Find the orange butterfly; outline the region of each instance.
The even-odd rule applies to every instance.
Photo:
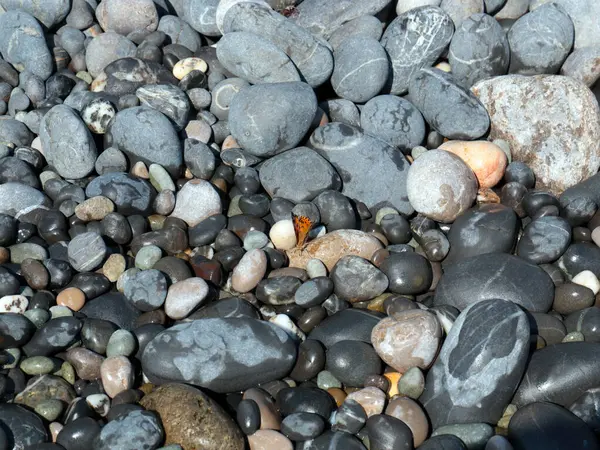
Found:
[[[306,243],[309,234],[314,224],[308,217],[302,215],[298,215],[292,214],[292,217],[294,229],[297,239],[297,247],[303,247]]]

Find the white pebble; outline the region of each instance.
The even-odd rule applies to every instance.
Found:
[[[23,314],[27,309],[29,302],[25,296],[21,295],[8,295],[0,298],[0,313],[14,313]]]
[[[289,250],[295,247],[297,240],[292,220],[290,219],[285,219],[277,222],[272,226],[269,235],[272,242],[276,249],[283,250]]]
[[[289,336],[295,340],[304,341],[306,338],[305,334],[299,329],[287,315],[283,314],[278,314],[268,320],[275,325],[276,325],[284,330]]]
[[[93,394],[86,397],[86,403],[98,414],[102,417],[105,417],[108,413],[110,409],[110,398],[105,394]]]
[[[600,282],[593,272],[588,270],[584,270],[578,274],[574,277],[573,276],[572,282],[586,287],[593,291],[594,295],[598,294],[600,291]]]

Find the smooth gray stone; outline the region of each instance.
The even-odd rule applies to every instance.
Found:
[[[334,291],[338,298],[351,302],[364,301],[372,299],[383,293],[387,289],[389,282],[386,275],[369,261],[358,256],[348,255],[343,257],[336,263],[331,272],[330,277],[334,284]]]
[[[322,127],[317,128],[310,137],[308,145],[313,148],[333,165],[340,175],[343,183],[342,192],[346,196],[365,203],[370,209],[375,210],[385,206],[393,207],[403,214],[410,215],[414,210],[408,200],[406,185],[409,166],[408,162],[398,150],[382,141],[367,134],[359,128],[340,123],[330,123]],[[394,190],[388,187],[394,185]]]
[[[190,51],[195,52],[202,46],[202,40],[200,35],[185,21],[174,15],[166,15],[161,17],[157,30],[165,33],[170,39],[170,44],[175,44],[182,45],[190,50]]]
[[[375,414],[370,416],[366,423],[366,428],[368,435],[370,446],[370,450],[411,450],[413,447],[413,436],[411,430],[407,424],[398,418],[385,414]]]
[[[569,246],[558,262],[558,264],[562,271],[566,273],[570,278],[585,270],[590,270],[598,277],[600,277],[600,248],[594,244],[589,242],[575,242]]]
[[[492,253],[471,257],[457,262],[446,268],[437,286],[434,299],[434,305],[450,305],[462,310],[471,304],[491,299],[499,299],[512,301],[517,304],[532,312],[547,312],[552,305],[554,294],[554,285],[551,279],[544,270],[517,257],[502,253]]]
[[[514,210],[501,204],[485,204],[472,207],[456,218],[448,234],[448,240],[450,244],[450,251],[442,263],[445,268],[452,263],[480,254],[501,252],[506,253],[512,252],[517,240],[520,222]]]
[[[449,434],[442,434],[437,436],[431,437],[423,442],[419,447],[420,450],[467,450],[467,448],[463,442],[457,437],[453,435]]]
[[[107,65],[121,58],[132,57],[136,56],[136,46],[132,41],[123,36],[112,31],[108,31],[97,36],[90,41],[85,50],[85,60],[88,72],[94,77],[98,77]]]
[[[44,155],[49,164],[55,168],[58,174],[67,179],[79,179],[88,175],[93,169],[98,154],[95,143],[90,131],[75,110],[65,105],[56,105],[45,115],[40,126],[40,140],[45,151]]]
[[[421,112],[426,120],[435,130],[448,139],[473,140],[483,136],[488,130],[490,126],[490,118],[484,106],[475,95],[457,84],[452,75],[435,68],[423,68],[414,74],[409,83],[409,99]]]
[[[248,32],[233,32],[227,34],[220,39],[217,48],[217,56],[222,65],[233,74],[253,84],[266,83],[276,83],[302,81],[298,71],[289,57],[277,46],[265,38],[256,34]]]
[[[391,2],[391,0],[356,1],[352,0],[339,0],[332,2],[324,2],[320,0],[305,0],[296,7],[296,13],[291,18],[299,25],[309,30],[313,34],[328,39],[335,30],[342,25],[352,20],[365,15],[375,15],[385,9]]]
[[[560,449],[585,450],[599,450],[600,445],[596,436],[586,423],[568,410],[551,403],[536,402],[519,409],[511,418],[508,428],[508,437],[515,450]]]
[[[260,4],[252,2],[241,2],[233,5],[225,14],[223,27],[224,33],[239,32],[248,32],[259,35],[274,44],[288,56],[294,64],[302,79],[312,87],[317,87],[328,80],[334,67],[333,57],[330,50],[318,39],[305,29],[277,12]]]
[[[33,16],[47,28],[52,28],[65,19],[71,8],[71,0],[46,0],[42,3],[32,0],[0,0],[0,4],[6,11],[18,9],[25,11]]]
[[[150,450],[155,450],[161,445],[164,439],[164,430],[160,419],[156,412],[135,410],[128,413],[108,422],[101,430],[99,434],[94,441],[93,450],[112,450],[124,448],[130,448],[134,442],[135,448]]]
[[[86,302],[84,306],[80,311],[89,318],[106,320],[115,324],[120,328],[130,331],[135,328],[135,321],[141,312],[128,302],[123,294],[116,292],[105,294]]]
[[[571,227],[567,221],[561,217],[549,216],[545,216],[534,220],[526,227],[519,241],[517,248],[517,255],[528,262],[535,264],[541,264],[553,262],[557,259],[565,252],[571,241]]]
[[[13,182],[0,184],[0,213],[9,215],[13,217],[17,217],[31,211],[37,207],[44,206],[50,206],[51,202],[42,192],[32,187],[25,184]]]
[[[0,183],[15,182],[25,184],[33,188],[39,189],[41,187],[39,179],[32,166],[21,159],[14,157],[4,157],[0,159]]]
[[[22,347],[24,353],[28,356],[48,356],[53,355],[68,348],[72,344],[73,344],[79,335],[82,327],[82,323],[78,318],[68,316],[51,319],[47,322],[39,329],[35,333],[29,342]]]
[[[281,197],[296,203],[312,200],[321,193],[327,190],[339,190],[342,185],[341,179],[329,162],[313,150],[305,147],[299,147],[270,158],[261,165],[259,172],[261,184],[267,193],[272,197]]]
[[[14,404],[4,403],[0,405],[0,423],[2,426],[3,434],[10,434],[12,446],[13,450],[19,450],[27,448],[36,448],[36,446],[45,442],[49,439],[49,435],[43,422],[40,416],[23,406]],[[4,448],[11,448],[7,446]]]
[[[220,0],[183,0],[182,5],[183,15],[178,15],[182,18],[194,29],[204,35],[214,37],[220,36],[221,34],[216,24],[216,10]]]
[[[335,30],[327,40],[333,49],[335,51],[344,40],[350,37],[354,37],[358,36],[363,37],[369,37],[379,41],[383,32],[384,24],[376,17],[369,15],[363,15],[344,24]]]
[[[53,58],[47,45],[42,28],[35,18],[26,12],[19,10],[12,10],[0,15],[0,52],[4,59],[21,71],[26,70],[38,76],[44,81],[52,74],[53,68]]]
[[[433,431],[432,437],[436,437],[440,436],[449,435],[458,437],[465,445],[466,449],[471,450],[484,450],[485,445],[494,434],[494,430],[488,423],[473,423],[471,424],[454,424],[441,427]]]
[[[188,117],[191,109],[189,99],[184,91],[174,85],[162,84],[147,85],[137,89],[136,94],[142,104],[150,107],[162,113],[170,119],[175,125],[177,130],[180,131],[188,124]]]
[[[418,145],[422,143],[425,137],[425,122],[422,115],[416,107],[406,99],[391,95],[381,95],[371,99],[363,106],[360,117],[362,130],[400,149],[405,154]]]
[[[506,34],[499,23],[492,17],[486,14],[474,14],[463,21],[454,34],[450,44],[448,60],[452,68],[452,73],[457,82],[462,86],[468,89],[478,81],[489,77],[507,74],[510,58],[510,48]]]
[[[592,88],[600,77],[600,67],[598,67],[597,62],[600,58],[600,46],[593,47],[586,47],[573,51],[566,59],[560,70],[560,74],[574,78],[581,81],[589,87]]]
[[[149,379],[155,381],[177,381],[191,384],[221,393],[233,392],[247,389],[258,384],[275,380],[287,375],[294,365],[296,356],[296,347],[290,336],[281,328],[267,322],[246,318],[213,318],[197,320],[173,326],[158,335],[146,346],[142,358],[143,371]]]
[[[409,88],[409,81],[420,68],[432,66],[435,61],[440,57],[450,43],[454,32],[454,25],[449,15],[440,8],[432,6],[424,6],[407,11],[394,19],[388,26],[382,37],[381,42],[388,53],[392,64],[392,74],[387,84],[391,94],[399,95],[405,93]]]
[[[567,333],[566,324],[564,323],[558,318],[553,315],[545,313],[537,313],[527,313],[530,323],[532,335],[538,335],[545,339],[547,345],[549,345],[561,343]]]
[[[125,215],[139,214],[147,216],[152,210],[152,205],[156,192],[152,186],[145,180],[120,172],[112,172],[97,177],[89,183],[86,189],[86,197],[90,198],[96,196],[106,196],[115,203],[116,211]]]
[[[184,142],[184,161],[187,168],[189,168],[194,176],[204,180],[209,180],[214,173],[217,163],[214,151],[206,144],[195,139],[186,139]]]
[[[240,78],[234,78],[228,78],[218,83],[211,91],[212,97],[211,99],[210,112],[216,116],[219,120],[228,120],[230,106],[234,96],[243,89],[250,86],[248,82]]]
[[[363,103],[371,99],[381,91],[388,79],[390,68],[388,57],[384,48],[378,41],[372,38],[363,36],[354,36],[348,38],[341,43],[334,53],[335,66],[331,78],[332,87],[338,96],[357,103]]]
[[[231,101],[229,116],[229,124],[231,133],[241,147],[246,151],[258,157],[272,156],[295,147],[302,139],[309,129],[317,110],[317,100],[313,90],[308,84],[299,82],[261,84],[242,89]]]
[[[568,409],[574,414],[582,420],[597,434],[600,430],[600,388],[593,388],[588,390],[570,405]]]
[[[534,352],[529,362],[522,382],[516,392],[512,402],[518,407],[540,401],[547,401],[568,407],[587,390],[600,385],[600,343],[582,342],[570,342],[551,345]]]
[[[78,29],[77,29],[67,25],[60,28],[57,33],[60,37],[60,46],[66,50],[71,57],[86,49],[85,44],[86,37],[84,33]]]
[[[161,165],[174,177],[179,175],[183,161],[181,142],[174,127],[166,116],[154,109],[144,106],[125,109],[117,113],[110,125],[106,135],[106,143],[124,152],[129,157],[131,167],[138,161],[142,161],[148,166],[153,163]]]
[[[23,345],[27,343],[36,330],[35,325],[27,318],[23,315],[14,313],[4,313],[0,315],[0,348],[4,349],[21,347]]]
[[[107,250],[106,245],[99,233],[93,232],[88,232],[76,236],[68,245],[68,252],[69,262],[73,268],[79,272],[89,272],[99,267],[103,261]]]
[[[515,22],[508,33],[508,41],[511,49],[510,72],[523,75],[550,74],[557,73],[568,55],[574,43],[575,29],[572,21],[563,8],[553,3],[544,5],[525,15]]]
[[[29,146],[35,137],[33,133],[29,130],[25,124],[10,117],[4,116],[0,116],[0,144],[15,146]]]
[[[318,105],[328,116],[330,122],[338,122],[353,126],[360,127],[360,113],[355,104],[348,100],[344,99],[330,99],[322,102]]]
[[[326,318],[310,333],[309,338],[323,343],[325,347],[329,347],[340,341],[349,340],[356,340],[371,344],[371,333],[374,326],[384,317],[383,314],[361,309],[353,308],[349,308],[338,312]]]
[[[600,342],[600,307],[592,306],[572,313],[567,316],[564,321],[564,326],[567,328],[565,333],[578,332],[582,333],[586,342],[593,342],[595,343]]]
[[[427,374],[425,389],[419,400],[427,412],[434,428],[449,424],[486,422],[497,423],[520,381],[525,368],[529,351],[530,325],[525,313],[513,302],[502,300],[487,300],[469,306],[458,317],[454,323],[431,370]]]

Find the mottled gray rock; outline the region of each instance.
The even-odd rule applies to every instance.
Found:
[[[560,73],[562,75],[569,76],[582,82],[591,88],[600,77],[600,45],[597,46],[580,48],[574,51],[568,56],[561,68]]]
[[[142,365],[144,372],[149,379],[155,381],[180,381],[223,393],[243,390],[264,382],[272,381],[288,374],[295,362],[296,348],[292,340],[283,329],[272,324],[254,319],[244,318],[213,318],[197,320],[173,326],[158,335],[146,346],[142,358]]]
[[[600,110],[592,92],[582,83],[569,77],[546,75],[529,77],[514,75],[508,75],[478,82],[472,89],[489,112],[491,121],[489,140],[502,139],[509,143],[513,160],[525,162],[534,172],[536,179],[536,187],[545,188],[556,194],[595,174],[600,166]]]
[[[86,48],[85,59],[87,70],[93,77],[97,77],[107,65],[121,58],[132,57],[136,56],[136,47],[134,43],[125,37],[112,31],[108,31],[93,38]]]
[[[314,87],[321,85],[328,79],[332,72],[334,64],[331,52],[325,45],[304,28],[298,25],[277,12],[260,3],[250,2],[243,2],[235,4],[229,8],[223,19],[223,27],[224,33],[239,32],[250,32],[261,36],[274,44],[287,55],[294,64],[303,81]]]
[[[176,16],[172,15],[168,15],[161,17],[157,30],[164,32],[170,39],[170,44],[175,44],[182,45],[195,53],[202,45],[202,40],[200,36],[188,23]]]
[[[431,66],[440,56],[451,42],[454,27],[450,16],[441,9],[433,6],[423,6],[403,13],[391,22],[382,36],[381,42],[388,53],[392,64],[392,72],[387,84],[391,94],[403,94],[408,90],[410,78],[421,68]]]
[[[182,152],[181,143],[174,127],[166,116],[154,109],[143,106],[124,109],[117,114],[107,130],[106,139],[108,144],[124,152],[128,157],[131,165],[141,161],[148,165],[155,163],[161,165],[173,176],[178,176],[182,163]]]
[[[7,439],[6,435],[10,432],[10,442],[14,450],[21,450],[31,446],[34,447],[47,441],[49,436],[44,423],[40,416],[23,406],[6,403],[0,404],[0,421],[3,431],[3,439]]]
[[[340,298],[347,301],[354,302],[369,300],[376,297],[385,291],[388,286],[388,279],[384,273],[365,259],[358,256],[349,255],[341,258],[336,264],[331,272],[331,279],[334,284],[334,292]]]
[[[40,25],[33,16],[21,10],[12,10],[0,15],[0,53],[4,59],[12,64],[20,71],[26,70],[38,76],[44,80],[50,76],[53,70],[53,58],[45,40],[44,33]]]
[[[167,68],[161,64],[156,63],[152,61],[137,59],[139,58],[125,57],[112,62],[105,67],[104,72],[93,82],[93,92],[104,92],[119,97],[129,94],[134,94],[138,87],[148,84],[153,84],[164,83],[177,84],[177,80]]]
[[[66,50],[70,54],[68,55],[72,57],[76,55],[85,49],[85,41],[86,37],[84,33],[78,29],[72,27],[67,25],[60,28],[57,33],[60,38],[60,46]],[[88,70],[89,72],[89,65]]]
[[[476,14],[480,14],[484,12],[484,0],[442,0],[439,7],[446,12],[451,17],[456,29],[459,28],[466,19],[472,15]]]
[[[547,401],[567,407],[588,390],[600,385],[600,343],[584,342],[572,342],[551,345],[534,352],[529,362],[522,382],[516,392],[512,401],[518,408],[537,401]]]
[[[65,105],[56,105],[45,115],[40,126],[40,138],[45,157],[49,164],[55,168],[58,174],[67,179],[77,179],[85,177],[93,170],[97,155],[95,143],[90,132],[75,110]]]
[[[361,126],[364,131],[397,147],[404,153],[408,153],[413,147],[421,144],[425,136],[425,123],[421,114],[417,108],[407,100],[393,95],[382,95],[373,98],[364,105],[361,112]]]
[[[152,205],[156,192],[152,186],[145,180],[120,172],[112,172],[97,177],[89,183],[86,189],[86,196],[89,198],[101,195],[107,197],[115,204],[117,212],[127,215],[136,214],[148,215],[152,209]]]
[[[511,51],[510,66],[510,73],[516,73],[525,75],[550,74],[558,72],[570,51],[574,41],[574,27],[572,21],[562,8],[553,3],[542,6],[534,11],[525,15],[515,22],[508,33],[508,39]]]
[[[177,130],[180,131],[187,125],[190,111],[190,103],[186,93],[176,86],[168,84],[160,84],[156,85],[147,85],[137,89],[136,95],[140,100],[141,104],[148,106],[159,111],[169,118],[175,125]]]
[[[364,15],[350,21],[337,28],[331,35],[328,40],[329,43],[335,51],[343,41],[348,38],[357,36],[373,38],[379,41],[383,32],[383,23],[376,17],[369,15]]]
[[[98,436],[94,439],[93,450],[113,450],[119,448],[130,448],[135,442],[135,448],[147,450],[155,450],[162,444],[164,437],[164,430],[160,419],[155,412],[135,410],[120,416],[106,424],[101,430]]]
[[[192,28],[206,36],[220,36],[221,34],[216,24],[216,9],[220,0],[183,0],[183,14],[182,18],[188,22]]]
[[[292,17],[297,24],[307,29],[313,34],[328,39],[337,28],[349,21],[365,15],[375,15],[386,8],[391,2],[391,0],[376,0],[365,2],[358,2],[351,0],[340,0],[333,2],[325,2],[318,0],[305,0],[296,7],[296,13]]]
[[[256,85],[242,90],[233,98],[230,106],[229,121],[231,133],[241,147],[248,152],[257,156],[271,156],[294,147],[298,144],[307,132],[314,117],[317,109],[316,97],[311,87],[305,83],[296,82],[292,83],[272,83]]]
[[[165,301],[167,293],[167,280],[160,270],[152,269],[140,271],[126,280],[124,287],[124,296],[138,309],[145,312],[152,311],[161,307]]]
[[[50,206],[51,202],[42,192],[25,184],[13,182],[0,184],[0,213],[9,215],[13,217],[17,217],[31,211],[40,206]]]
[[[23,160],[16,157],[4,157],[0,159],[0,183],[13,182],[23,183],[34,188],[40,188],[40,181],[32,166]]]
[[[341,99],[330,99],[319,104],[319,106],[328,116],[330,122],[338,122],[353,126],[360,127],[360,113],[356,105],[349,100]]]
[[[83,272],[88,272],[98,267],[102,262],[106,253],[106,245],[100,235],[94,232],[86,232],[77,236],[69,242],[68,249],[69,262],[76,271]]]
[[[487,300],[470,306],[463,311],[454,323],[432,368],[428,373],[424,392],[419,399],[427,412],[434,428],[449,424],[486,422],[497,423],[520,381],[525,368],[529,350],[530,329],[528,320],[524,312],[512,302],[503,300]]]
[[[42,3],[32,0],[1,0],[0,4],[6,11],[18,9],[22,10],[30,14],[45,26],[48,28],[52,28],[66,18],[66,17],[70,10],[71,6],[70,0],[47,0]]]
[[[310,201],[323,192],[330,189],[339,190],[342,185],[341,180],[338,174],[328,161],[313,150],[305,147],[300,147],[268,159],[262,164],[259,171],[261,184],[267,193],[272,197],[281,197],[296,203],[304,201]]]
[[[27,343],[30,339],[36,330],[35,325],[27,318],[24,315],[16,313],[4,313],[0,315],[0,348],[5,349],[19,347]],[[0,273],[0,279],[3,283],[7,283],[6,275],[8,275],[8,272],[4,273]]]
[[[294,64],[286,54],[274,44],[265,38],[256,34],[247,32],[233,32],[227,34],[220,39],[217,45],[217,56],[222,65],[233,74],[253,84],[264,83],[276,83],[300,81],[300,77]]]
[[[560,6],[570,16],[575,28],[575,40],[574,45],[575,49],[600,45],[600,22],[596,19],[600,14],[600,3],[593,0],[552,0],[552,2]],[[550,0],[531,0],[530,9],[532,12],[542,5],[549,2]]]
[[[466,308],[471,304],[492,299],[499,299],[511,301],[532,312],[547,312],[551,307],[554,295],[554,285],[550,277],[544,270],[517,257],[502,253],[492,253],[476,256],[459,261],[446,268],[437,286],[434,299],[434,305],[450,305],[462,310]]]
[[[90,27],[94,22],[94,9],[96,6],[96,2],[89,3],[85,0],[72,0],[72,4],[71,9],[66,18],[66,23],[70,26],[79,30],[84,30]]]
[[[102,0],[96,9],[96,17],[102,29],[106,31],[111,30],[125,36],[134,31],[142,31],[151,32],[157,29],[159,19],[156,7],[152,0]]]
[[[457,28],[450,44],[448,60],[452,68],[452,73],[456,81],[462,86],[468,89],[479,80],[494,76],[507,74],[510,58],[510,48],[506,34],[499,23],[492,17],[486,14],[474,14],[463,21],[461,25]]]
[[[600,409],[600,388],[593,388],[588,390],[569,406],[569,411],[570,411],[585,422],[596,434],[600,428],[600,417],[598,413]]]
[[[35,137],[33,133],[29,130],[25,124],[12,118],[4,116],[0,116],[0,144],[2,144],[10,147],[29,146]]]
[[[421,214],[440,222],[453,222],[456,217],[472,206],[477,194],[478,184],[474,173],[458,156],[443,150],[430,150],[422,155],[410,166],[407,179],[407,192],[410,203]]]
[[[362,36],[347,37],[334,52],[335,67],[331,77],[331,83],[336,94],[343,98],[359,103],[364,103],[379,93],[388,79],[389,69],[388,57],[385,50],[379,42],[373,38]]]
[[[565,252],[571,241],[571,227],[567,221],[561,217],[545,216],[534,220],[526,227],[520,240],[517,247],[517,255],[525,260],[534,264],[540,264],[549,263],[555,261]]]
[[[409,95],[412,102],[421,112],[428,123],[438,132],[449,139],[466,140],[474,140],[482,136],[488,131],[490,124],[490,119],[485,108],[475,95],[459,85],[451,75],[438,69],[420,69],[410,81],[409,86]]]
[[[348,197],[364,202],[368,207],[375,210],[385,206],[392,206],[402,213],[409,215],[414,211],[408,200],[406,182],[409,166],[408,162],[399,150],[365,133],[359,128],[340,123],[330,123],[323,127],[317,128],[310,137],[308,145],[331,163],[341,176],[343,184],[342,193]]]

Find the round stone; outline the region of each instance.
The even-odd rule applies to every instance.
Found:
[[[347,387],[361,387],[368,375],[380,374],[382,370],[382,364],[380,359],[376,352],[371,345],[358,341],[340,341],[328,348],[326,362],[326,368]]]
[[[74,269],[79,272],[87,272],[95,269],[100,266],[105,256],[107,249],[102,237],[97,232],[87,232],[78,235],[69,242],[68,247],[68,254],[69,262]]]
[[[134,381],[134,370],[130,361],[124,356],[113,356],[115,357],[106,358],[102,364],[100,369],[101,373],[102,384],[107,395],[112,398],[121,392],[131,388]]]
[[[57,305],[65,306],[74,311],[78,311],[84,306],[85,302],[85,296],[83,292],[79,289],[75,287],[71,287],[65,289],[59,293],[56,299]]]
[[[204,279],[196,277],[192,277],[176,282],[169,287],[165,303],[165,314],[172,319],[179,320],[185,318],[196,309],[203,304],[209,293],[209,287]]]

